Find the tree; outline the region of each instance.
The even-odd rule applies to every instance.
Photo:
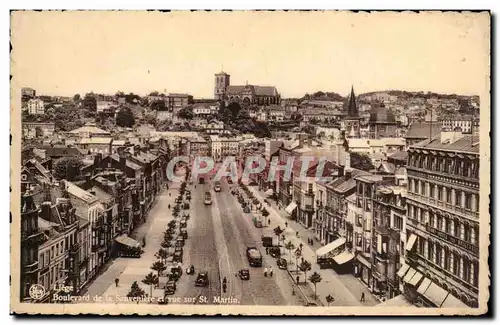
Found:
[[[278,245],[279,243],[281,238],[281,234],[285,231],[279,227],[281,226],[276,226],[278,227],[274,228],[274,233],[278,238]]]
[[[157,253],[156,256],[156,257],[160,259],[160,262],[165,263],[165,262],[169,255],[167,250],[163,248],[160,248]]]
[[[164,101],[153,101],[150,106],[151,106],[151,109],[158,111],[165,111],[167,107],[166,106]]]
[[[35,135],[38,139],[38,137],[43,137],[44,134],[42,129],[40,129],[42,128],[37,126],[35,129]]]
[[[300,265],[299,268],[304,274],[304,281],[308,280],[307,279],[307,272],[311,270],[311,263],[306,260],[303,260]]]
[[[84,97],[83,102],[82,104],[85,109],[92,112],[96,112],[97,110],[97,101],[94,93],[90,92],[92,93],[87,93]]]
[[[137,281],[134,281],[128,294],[127,293],[127,297],[131,298],[136,297],[144,297],[145,295],[145,293],[143,289],[139,287]]]
[[[227,111],[228,109],[231,114],[233,119],[235,119],[238,115],[241,109],[241,107],[238,103],[234,102],[231,102],[226,108]]]
[[[78,102],[80,99],[80,94],[75,94],[73,97],[73,101],[76,102]]]
[[[152,293],[153,285],[156,285],[158,282],[159,281],[158,276],[151,272],[141,281],[145,284],[150,286],[150,297],[152,297]]]
[[[322,278],[320,274],[315,271],[316,272],[312,272],[314,273],[310,275],[309,280],[314,286],[314,298],[317,299],[316,288],[317,284],[321,282],[322,280]]]
[[[59,180],[66,179],[64,180],[73,181],[78,180],[81,175],[81,170],[80,170],[83,165],[82,161],[76,158],[72,157],[63,158],[56,163],[54,170],[54,176]]]
[[[327,298],[326,299],[326,300],[329,307],[331,303],[335,301],[334,297],[330,295],[329,295],[325,297]]]
[[[166,270],[166,266],[161,261],[157,261],[152,264],[151,269],[157,272],[159,277],[164,270]]]
[[[289,264],[291,264],[292,250],[296,249],[295,248],[295,245],[291,242],[293,241],[289,241],[285,244],[285,248],[289,251]]]
[[[131,127],[135,124],[135,119],[133,113],[131,109],[127,107],[125,107],[120,110],[117,115],[116,119],[116,123],[118,126],[125,127]]]
[[[374,167],[370,158],[366,155],[361,154],[353,152],[350,155],[351,162],[350,163],[352,168],[361,169],[359,170],[369,171],[373,169],[374,169]]]

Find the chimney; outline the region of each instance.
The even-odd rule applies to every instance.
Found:
[[[43,202],[41,205],[41,211],[40,213],[42,218],[49,221],[51,220],[51,202]]]
[[[120,170],[124,171],[126,166],[126,157],[123,155],[121,155],[119,159],[121,160],[119,162]]]
[[[345,175],[346,179],[350,179],[352,176],[352,169],[345,169]]]
[[[345,166],[338,166],[338,177],[340,177],[344,176]]]
[[[351,152],[347,151],[345,153],[345,171],[350,170],[351,170],[351,158],[350,153]]]

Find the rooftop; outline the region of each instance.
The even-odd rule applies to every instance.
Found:
[[[98,201],[98,198],[95,196],[86,191],[81,188],[70,182],[65,182],[67,191],[72,195],[82,200],[88,204],[92,204]]]
[[[73,130],[68,133],[75,134],[85,133],[96,134],[109,134],[111,133],[107,131],[99,128],[94,125],[90,124],[88,124]]]
[[[479,154],[479,136],[475,135],[465,134],[462,138],[454,142],[450,143],[441,143],[441,139],[440,135],[433,137],[432,140],[425,140],[414,145],[411,147],[418,148],[423,148],[439,150],[445,151],[460,152],[466,153]]]

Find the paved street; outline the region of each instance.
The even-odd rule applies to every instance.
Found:
[[[271,226],[274,227],[278,225],[285,228],[285,222],[289,223],[285,234],[287,241],[291,240],[297,248],[302,242],[303,246],[303,257],[312,264],[312,269],[309,274],[315,271],[319,273],[322,277],[322,282],[317,285],[317,294],[325,306],[327,305],[325,297],[330,294],[336,299],[330,306],[361,306],[359,305],[372,306],[378,304],[379,302],[362,283],[351,274],[337,274],[334,270],[328,269],[320,269],[316,262],[315,251],[322,246],[316,241],[313,246],[307,245],[307,237],[313,237],[312,232],[288,218],[283,210],[280,210],[272,200],[267,200],[271,203],[271,207],[267,206],[266,207],[270,213]],[[265,194],[253,186],[249,186],[249,188],[260,201],[264,200]],[[359,300],[363,291],[365,295],[366,302],[362,304]],[[298,230],[299,236],[295,236]]]

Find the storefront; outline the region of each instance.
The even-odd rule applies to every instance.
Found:
[[[358,254],[355,261],[354,268],[354,272],[355,276],[360,277],[360,278],[364,284],[365,283],[370,289],[372,286],[372,274],[371,269],[372,267],[370,262],[364,257],[360,254]]]

